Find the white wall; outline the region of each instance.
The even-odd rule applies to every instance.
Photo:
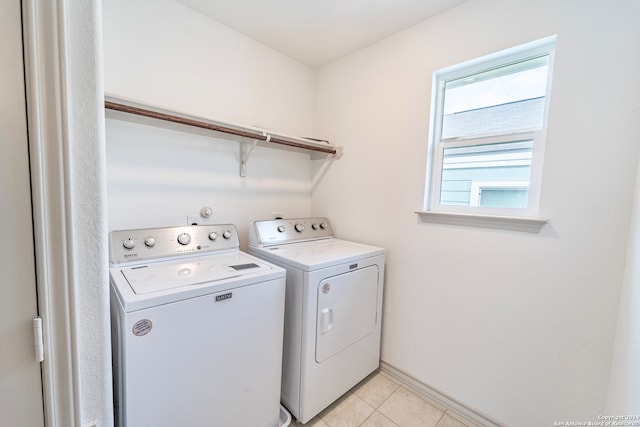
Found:
[[[311,136],[313,114],[314,74],[311,69],[210,19],[171,0],[153,1],[103,0],[104,28],[105,92],[109,94],[206,118],[262,127],[297,136]],[[257,147],[249,160],[246,179],[239,176],[239,143],[209,136],[201,132],[188,132],[113,119],[108,114],[107,131],[109,229],[117,229],[179,225],[186,224],[186,215],[197,215],[203,206],[213,207],[214,213],[209,223],[236,223],[245,246],[248,223],[256,219],[270,218],[275,211],[291,217],[310,215],[311,164],[308,154],[261,147]]]
[[[310,211],[310,163],[308,155],[260,147],[256,147],[249,160],[245,179],[239,176],[238,152],[239,143],[205,136],[111,119],[107,121],[107,138],[109,206],[109,229],[119,229],[186,225],[187,215],[197,216],[202,206],[213,207],[214,213],[207,223],[233,223],[239,227],[243,247],[246,243],[248,225],[252,220],[268,218],[275,212],[281,212],[288,216],[308,216]]]
[[[316,93],[314,131],[345,147],[345,156],[333,165],[312,196],[312,213],[329,216],[339,236],[387,247],[387,265],[382,358],[386,362],[446,394],[509,425],[528,426],[553,425],[553,421],[592,420],[604,414],[624,262],[638,154],[639,108],[640,37],[637,6],[631,1],[617,1],[614,6],[601,1],[501,0],[472,0],[319,70]],[[419,223],[414,211],[423,209],[432,74],[435,70],[553,34],[558,34],[540,214],[551,222],[536,234]]]
[[[105,84],[105,92],[204,117],[275,129],[295,135],[306,134],[312,127],[313,73],[311,69],[276,51],[252,40],[172,0],[103,0]]]
[[[103,89],[101,13],[99,2],[65,2],[66,67],[67,75],[65,99],[68,109],[67,133],[69,156],[68,175],[69,197],[73,202],[67,214],[73,226],[73,241],[68,243],[73,247],[75,259],[69,263],[73,268],[71,281],[77,294],[73,298],[71,308],[77,332],[78,368],[81,398],[77,403],[83,425],[93,422],[107,426],[113,424],[111,370],[109,308],[107,251],[106,184],[106,165],[104,121],[102,101]]]
[[[622,291],[620,297],[620,305],[609,392],[607,404],[607,414],[640,414],[640,169],[636,182],[636,187],[629,238],[626,267]]]

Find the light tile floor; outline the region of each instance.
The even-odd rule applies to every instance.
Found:
[[[424,398],[399,381],[383,372],[378,370],[365,379],[313,419],[304,425],[292,420],[291,427],[415,427],[473,427],[464,423],[449,410]]]

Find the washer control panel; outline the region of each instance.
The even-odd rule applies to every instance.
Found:
[[[112,231],[109,236],[110,254],[110,264],[117,264],[154,259],[161,259],[221,251],[239,250],[239,240],[236,227],[232,224],[221,224],[215,225],[184,226]]]
[[[332,238],[333,234],[332,228],[328,219],[324,217],[313,217],[309,218],[278,219],[270,220],[255,221],[250,228],[249,244],[253,246],[269,246],[304,241]]]

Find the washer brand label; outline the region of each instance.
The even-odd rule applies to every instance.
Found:
[[[151,331],[152,327],[152,322],[148,319],[143,319],[138,321],[133,325],[132,329],[132,333],[137,336],[143,336],[147,334]]]
[[[232,297],[232,292],[229,292],[229,293],[218,295],[215,298],[215,302],[218,302],[233,298]]]
[[[322,287],[322,291],[324,294],[328,294],[331,288],[331,285],[329,283],[325,283]]]
[[[349,267],[349,269],[354,269],[358,267],[358,265],[356,262],[355,264],[351,264]]]

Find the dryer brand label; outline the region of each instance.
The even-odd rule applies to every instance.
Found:
[[[143,336],[147,334],[151,331],[152,327],[152,322],[148,319],[143,319],[138,321],[133,325],[132,329],[132,333],[137,336]]]
[[[233,298],[232,297],[232,292],[229,292],[229,293],[218,295],[215,298],[215,302],[218,302]]]
[[[325,283],[322,287],[322,291],[324,294],[328,294],[329,293],[331,289],[331,285],[329,283]]]
[[[355,264],[351,264],[349,267],[349,269],[354,269],[358,267],[358,265],[356,262]]]

